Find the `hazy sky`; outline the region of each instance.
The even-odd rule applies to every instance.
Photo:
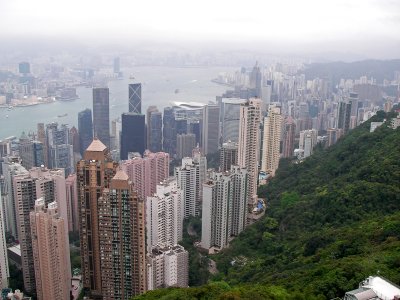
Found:
[[[232,42],[253,41],[286,45],[320,45],[325,52],[335,45],[334,50],[340,49],[348,51],[364,49],[368,54],[368,47],[376,48],[378,44],[384,44],[377,49],[400,46],[400,0],[256,0],[204,0],[200,1],[168,0],[161,1],[143,0],[62,0],[0,0],[0,37],[16,37],[20,36],[41,37],[71,37],[97,39],[97,38],[119,40],[130,38],[201,41],[228,41]],[[392,49],[393,53],[400,53],[399,49]],[[349,45],[350,41],[354,41],[354,45]],[[338,46],[337,42],[346,43]]]

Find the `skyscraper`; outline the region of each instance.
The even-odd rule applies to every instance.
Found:
[[[102,299],[102,281],[101,258],[105,254],[100,247],[100,241],[99,198],[101,198],[103,193],[106,188],[110,188],[110,181],[114,176],[118,167],[117,163],[113,161],[107,148],[100,140],[95,138],[89,146],[84,154],[84,158],[77,165],[78,191],[78,199],[80,226],[80,236],[82,281],[83,287],[88,290],[91,297],[97,299]]]
[[[343,129],[345,135],[347,133],[350,128],[350,124],[351,108],[352,107],[351,103],[349,103],[345,101],[341,101],[339,102],[338,111],[338,124],[337,126],[339,129]]]
[[[213,105],[205,105],[203,109],[202,132],[202,145],[203,153],[206,155],[210,153],[214,153],[218,151],[220,141],[219,128],[219,106]]]
[[[145,212],[144,201],[139,199],[127,174],[121,170],[117,171],[118,165],[113,161],[107,148],[99,140],[95,139],[84,154],[84,160],[79,161],[77,171],[79,190],[78,195],[79,201],[81,243],[83,284],[92,299],[129,299],[133,296],[142,293],[146,290],[146,272],[145,259],[146,255],[145,238]]]
[[[299,145],[299,149],[302,150],[302,157],[305,158],[309,156],[313,153],[313,148],[316,146],[317,142],[318,131],[314,129],[310,130],[300,131]]]
[[[252,98],[245,104],[241,105],[240,110],[239,140],[238,151],[238,165],[242,168],[246,168],[248,173],[249,180],[248,191],[248,203],[251,207],[256,204],[257,194],[257,190],[258,168],[259,160],[260,138],[259,131],[261,119],[261,100]]]
[[[223,143],[221,148],[220,151],[220,170],[221,172],[230,171],[232,165],[237,165],[238,163],[238,143],[232,142],[228,141],[230,142],[224,143]]]
[[[177,158],[179,159],[183,159],[181,158],[191,156],[192,152],[196,145],[195,143],[196,141],[196,136],[193,134],[178,134],[177,137]]]
[[[182,159],[182,165],[174,170],[177,178],[178,187],[183,190],[183,194],[184,218],[187,218],[191,216],[197,216],[200,214],[201,204],[201,191],[202,182],[205,178],[205,174],[201,174],[205,171],[204,165],[205,161],[192,158],[186,157]]]
[[[177,136],[176,130],[175,117],[173,108],[169,107],[165,107],[167,108],[164,108],[163,127],[163,151],[168,153],[173,158],[176,153],[176,134]]]
[[[116,299],[127,300],[146,291],[146,257],[145,234],[145,202],[139,198],[133,188],[133,184],[129,180],[128,175],[119,169],[111,180],[109,188],[104,189],[102,196],[99,200],[98,227],[99,233],[98,237],[101,256],[101,275],[102,295],[103,299]]]
[[[7,247],[5,235],[5,225],[4,227],[5,221],[3,211],[3,206],[1,190],[0,191],[0,290],[1,290],[8,287],[8,281],[9,275],[8,262]]]
[[[228,246],[230,238],[239,234],[244,229],[247,218],[247,170],[233,165],[230,172],[214,172],[206,182],[202,186],[203,190],[202,217],[202,235],[201,244],[203,248],[208,249],[211,254],[216,250],[218,251]]]
[[[30,212],[30,223],[32,239],[32,244],[36,284],[36,291],[38,300],[53,299],[69,299],[71,284],[71,279],[70,256],[69,245],[67,231],[64,220],[60,217],[57,207],[57,202],[51,202],[46,207],[44,198],[39,198],[35,203],[34,211]]]
[[[42,143],[43,147],[44,159],[44,164],[47,168],[49,166],[48,161],[48,156],[47,139],[46,134],[45,127],[44,123],[38,123],[37,126],[37,137],[38,141]]]
[[[145,116],[140,114],[132,113],[122,113],[122,118],[121,147],[120,156],[122,160],[128,159],[128,152],[139,152],[142,156],[146,148],[146,139],[145,120]]]
[[[3,215],[5,223],[5,230],[11,233],[14,238],[18,239],[17,212],[17,207],[14,195],[14,177],[18,175],[27,174],[28,172],[21,164],[21,160],[17,157],[9,157],[3,157],[2,168],[2,173],[4,177],[4,194],[2,194],[3,206],[4,204],[3,211],[6,215]]]
[[[150,254],[152,248],[158,246],[174,246],[182,239],[183,217],[183,197],[182,190],[178,188],[176,179],[172,177],[157,185],[157,191],[152,196],[148,196],[146,202],[146,223],[147,249]]]
[[[110,130],[109,107],[109,88],[93,88],[93,130],[94,136],[98,138],[104,144],[108,147],[110,146]]]
[[[133,84],[129,84],[129,112],[135,113],[137,114],[141,114],[141,104],[142,100],[141,87],[141,83],[137,83]]]
[[[65,182],[66,188],[66,202],[67,206],[68,224],[68,231],[78,232],[79,230],[79,216],[78,205],[77,182],[77,178],[76,174],[71,174],[66,178]]]
[[[147,132],[148,140],[147,139],[148,149],[152,152],[157,152],[162,151],[162,116],[161,112],[156,111],[152,111],[149,116],[147,128]]]
[[[292,117],[288,116],[285,120],[284,128],[283,145],[283,152],[282,150],[283,155],[281,155],[285,158],[289,158],[293,157],[294,153],[294,147],[295,137],[296,125]]]
[[[185,250],[183,246],[175,245],[172,247],[164,246],[154,247],[147,257],[147,284],[149,290],[153,290],[166,287],[188,287],[189,275],[188,277],[189,259],[188,251]]]
[[[222,143],[230,141],[234,142],[238,142],[239,132],[240,107],[240,105],[246,103],[247,100],[243,99],[235,98],[223,98],[221,105],[222,108],[220,113],[221,117],[221,121],[222,129],[221,131],[222,135]]]
[[[281,129],[282,119],[280,107],[270,106],[268,110],[268,115],[264,119],[264,126],[263,149],[263,153],[261,171],[265,172],[271,175],[271,176],[275,176],[275,173],[278,168],[279,164],[280,154],[280,143]]]
[[[68,175],[74,172],[73,146],[69,142],[69,129],[68,125],[62,124],[59,128],[57,123],[46,124],[47,147],[48,151],[48,158],[49,168],[65,168],[65,174]]]
[[[138,196],[142,199],[146,199],[146,197],[151,196],[156,192],[157,183],[158,184],[168,178],[169,174],[169,154],[164,152],[153,153],[146,151],[143,157],[137,157],[121,162],[121,167],[128,176],[133,183],[136,191],[138,192]]]
[[[92,117],[92,113],[90,109],[86,109],[78,113],[78,129],[80,144],[80,153],[83,157],[83,155],[85,151],[93,140],[93,128]]]
[[[27,169],[29,169],[33,167],[38,167],[42,165],[44,165],[44,156],[45,156],[43,144],[42,142],[29,140],[30,139],[22,140],[20,138],[19,150],[19,154],[21,158],[22,162],[22,165]]]

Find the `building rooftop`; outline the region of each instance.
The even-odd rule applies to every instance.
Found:
[[[122,170],[118,170],[113,178],[113,179],[118,180],[129,180],[129,176]]]
[[[87,149],[85,150],[87,151],[98,152],[102,152],[107,148],[99,139],[95,138],[94,139]]]

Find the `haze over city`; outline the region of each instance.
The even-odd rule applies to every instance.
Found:
[[[231,50],[264,51],[272,54],[305,55],[332,58],[352,59],[375,58],[394,58],[400,48],[400,2],[395,0],[320,1],[316,0],[296,1],[210,1],[112,1],[51,1],[47,0],[31,1],[19,0],[15,1],[1,1],[0,6],[0,36],[12,48],[15,43],[26,46],[30,43],[35,47],[65,48],[70,49],[76,47],[91,48],[98,46],[116,50],[156,48],[160,52],[172,49],[203,50]]]

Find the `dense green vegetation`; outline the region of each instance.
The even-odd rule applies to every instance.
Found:
[[[183,232],[183,238],[180,243],[189,253],[189,286],[197,286],[201,285],[206,284],[209,278],[209,274],[208,270],[209,260],[204,254],[200,253],[198,249],[194,245],[195,242],[201,240],[201,219],[197,217],[191,217],[184,221]]]
[[[400,283],[400,131],[382,126],[373,133],[369,132],[369,121],[351,132],[336,144],[328,149],[317,149],[316,153],[298,165],[283,160],[276,176],[268,185],[260,188],[260,194],[268,199],[268,209],[267,216],[243,232],[232,244],[231,248],[216,257],[221,278],[232,284],[247,282],[280,285],[290,290],[301,290],[306,294],[320,295],[328,299],[342,295],[347,291],[357,287],[359,282],[369,275],[379,273],[395,282]],[[372,121],[382,120],[385,114],[379,113]]]
[[[398,284],[400,279],[400,129],[394,130],[384,125],[380,127],[373,133],[369,132],[370,121],[381,121],[386,115],[382,112],[354,130],[329,149],[317,148],[315,153],[303,162],[298,164],[283,159],[276,176],[265,186],[260,187],[259,194],[267,199],[268,209],[265,217],[245,230],[232,243],[230,248],[213,257],[217,262],[219,273],[212,279],[220,282],[207,285],[199,288],[159,290],[146,294],[137,299],[289,299],[313,299],[329,299],[343,296],[344,292],[358,287],[358,283],[370,275],[379,274]],[[262,290],[267,293],[278,290],[287,295],[282,297],[269,294],[259,294]],[[227,287],[222,291],[216,291],[213,284],[218,288]]]
[[[245,285],[232,287],[225,282],[214,282],[200,287],[181,289],[176,288],[162,289],[151,291],[133,299],[142,300],[184,300],[207,299],[234,300],[238,299],[259,300],[312,300],[317,298],[311,297],[306,297],[299,293],[293,292],[289,292],[283,288],[274,286],[252,285]]]

